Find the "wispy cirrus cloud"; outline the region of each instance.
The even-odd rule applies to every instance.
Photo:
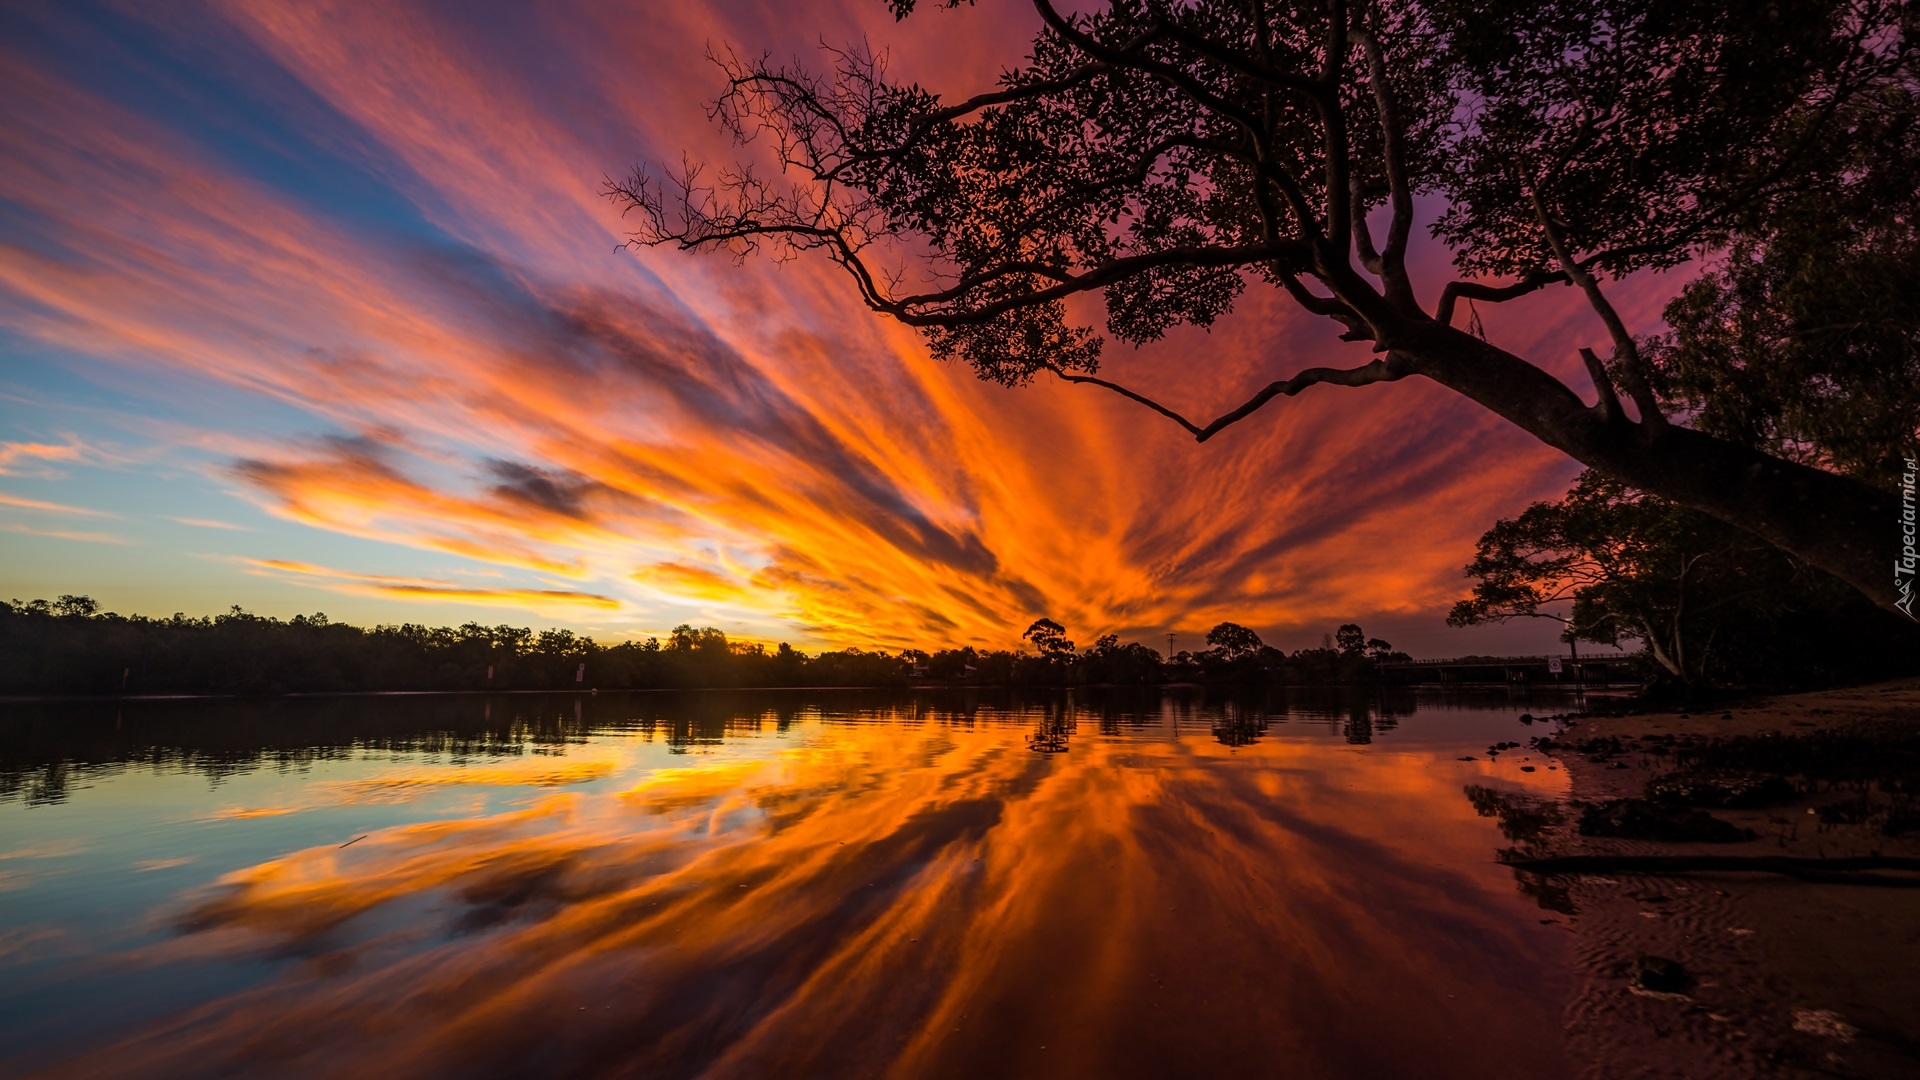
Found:
[[[0,493],[0,506],[50,513],[91,517],[117,517],[118,515],[100,510]]]
[[[137,543],[133,539],[109,533],[53,529],[48,529],[17,523],[0,523],[0,531],[24,535],[86,543],[99,543],[121,545],[129,545]]]
[[[77,441],[54,443],[19,441],[0,442],[0,476],[30,476],[40,478],[58,478],[61,471],[51,467],[51,463],[78,464],[89,463],[98,459],[98,455],[89,447]]]
[[[519,588],[475,588],[440,579],[362,573],[289,560],[273,559],[240,559],[252,572],[343,593],[415,600],[521,607],[539,610],[568,609],[611,609],[619,607],[618,600],[598,594],[574,590]]]

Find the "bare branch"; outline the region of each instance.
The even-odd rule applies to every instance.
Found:
[[[1579,352],[1595,386],[1597,397],[1595,408],[1602,420],[1610,423],[1624,417],[1617,395],[1603,364],[1591,349],[1582,347]]]
[[[1043,274],[1060,282],[1054,286],[974,307],[936,311],[913,310],[961,298],[971,286],[956,286],[950,289],[893,300],[879,297],[869,305],[911,326],[957,326],[984,323],[1008,311],[1041,304],[1104,287],[1148,269],[1166,266],[1217,267],[1256,265],[1278,259],[1291,262],[1305,259],[1304,247],[1278,248],[1262,244],[1225,248],[1176,248],[1113,259],[1080,274],[1054,273]],[[990,275],[995,278],[1008,276],[997,271]]]
[[[1119,384],[1093,376],[1072,374],[1057,368],[1050,369],[1064,381],[1090,384],[1110,390],[1143,405],[1171,419],[1194,436],[1197,442],[1205,442],[1225,428],[1254,413],[1275,397],[1296,395],[1312,386],[1322,384],[1355,387],[1399,380],[1415,372],[1411,363],[1391,355],[1356,368],[1309,368],[1288,379],[1273,382],[1255,394],[1245,403],[1221,416],[1203,427],[1190,421],[1177,412]]]
[[[1463,298],[1498,303],[1524,296],[1555,282],[1568,282],[1565,271],[1540,271],[1528,274],[1518,282],[1504,286],[1493,286],[1480,283],[1457,281],[1451,282],[1444,288],[1435,312],[1435,319],[1443,325],[1451,325],[1458,299]]]

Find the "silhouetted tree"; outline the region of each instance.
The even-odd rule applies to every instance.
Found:
[[[1023,640],[1031,641],[1042,657],[1052,660],[1064,661],[1070,658],[1075,651],[1075,644],[1065,637],[1064,627],[1050,619],[1043,617],[1033,622],[1022,635]]]
[[[1099,638],[1093,647],[1081,655],[1077,671],[1077,681],[1086,684],[1137,684],[1160,681],[1162,662],[1158,652],[1139,642],[1120,644],[1117,635],[1108,634]]]
[[[994,88],[957,102],[890,79],[870,50],[836,51],[830,74],[729,57],[715,116],[739,141],[765,140],[781,174],[749,167],[668,175],[643,168],[608,192],[636,215],[635,243],[693,249],[819,251],[846,270],[867,306],[923,331],[936,355],[966,360],[982,377],[1017,386],[1043,373],[1112,390],[1155,410],[1203,441],[1272,401],[1323,384],[1355,387],[1422,376],[1469,398],[1585,464],[1759,535],[1889,606],[1898,508],[1890,480],[1870,486],[1668,418],[1641,350],[1603,287],[1640,269],[1673,267],[1741,242],[1768,243],[1764,223],[1809,194],[1911,189],[1916,40],[1904,0],[1798,0],[1735,13],[1709,0],[1277,0],[1120,0],[1083,14],[1034,0],[1043,27],[1024,66],[1006,71]],[[1072,301],[1086,293],[1104,297],[1106,333],[1134,345],[1226,315],[1249,284],[1274,288],[1374,351],[1364,364],[1310,367],[1272,382],[1210,423],[1196,423],[1139,392],[1097,376],[1105,339]],[[1505,303],[1557,282],[1577,287],[1609,334],[1609,359],[1581,348],[1595,404],[1540,366],[1454,324],[1458,301]],[[1420,300],[1412,272],[1416,192],[1445,203],[1437,231],[1466,275]],[[904,18],[915,0],[890,0]]]
[[[1231,662],[1256,655],[1263,645],[1257,633],[1241,625],[1223,621],[1208,632],[1205,639],[1208,644],[1215,647],[1224,660]]]
[[[1515,518],[1497,522],[1480,539],[1466,574],[1475,581],[1472,595],[1456,604],[1447,620],[1455,627],[1537,616],[1561,623],[1564,639],[1608,644],[1639,640],[1658,667],[1682,682],[1791,678],[1790,671],[1824,678],[1857,662],[1884,663],[1879,654],[1912,636],[1911,627],[1876,613],[1864,629],[1862,603],[1829,578],[1753,536],[1683,506],[1639,492],[1592,470],[1582,474],[1563,499],[1533,504]]]
[[[1344,656],[1362,656],[1365,651],[1366,636],[1361,627],[1356,624],[1349,623],[1341,626],[1335,631],[1335,645]]]

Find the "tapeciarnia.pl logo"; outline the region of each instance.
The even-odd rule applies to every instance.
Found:
[[[1895,584],[1898,595],[1895,605],[1911,618],[1916,618],[1912,607],[1914,600],[1913,592],[1916,563],[1920,556],[1916,551],[1916,475],[1920,473],[1920,459],[1908,458],[1903,460],[1906,470],[1902,475],[1902,503],[1901,522],[1902,544],[1901,557],[1895,562]]]

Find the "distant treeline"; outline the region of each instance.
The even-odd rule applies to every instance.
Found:
[[[1166,656],[1143,644],[1102,637],[1090,649],[1077,649],[1057,623],[1041,618],[1024,635],[1034,651],[957,649],[891,652],[851,649],[805,654],[783,643],[776,648],[731,641],[718,629],[678,626],[668,638],[606,645],[568,631],[468,624],[455,628],[402,624],[366,628],[330,621],[322,613],[283,621],[234,609],[220,616],[155,618],[102,612],[90,597],[68,595],[56,600],[0,602],[0,694],[250,694],[408,690],[537,690],[824,686],[902,686],[928,682],[991,685],[1138,685],[1177,682],[1255,681],[1325,685],[1365,680],[1380,660],[1406,658],[1349,623],[1321,647],[1287,654],[1263,644],[1253,630],[1223,622],[1207,635],[1209,649]]]

